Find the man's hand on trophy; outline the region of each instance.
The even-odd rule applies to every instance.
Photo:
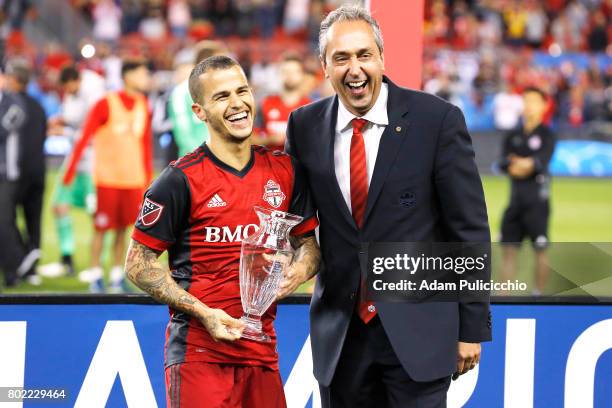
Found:
[[[313,277],[318,271],[320,264],[320,250],[315,236],[313,235],[305,235],[297,237],[293,237],[292,244],[297,251],[292,263],[284,270],[284,276],[279,286],[279,290],[277,296],[277,300],[281,299],[296,291],[299,286]]]
[[[283,279],[279,286],[279,290],[277,296],[277,300],[281,299],[289,295],[295,291],[301,284],[308,280],[308,269],[307,265],[303,262],[294,262],[284,269]]]
[[[230,341],[234,341],[240,338],[245,325],[241,320],[233,318],[224,311],[220,309],[212,309],[208,308],[200,318],[200,320],[211,336],[216,341],[223,340]]]

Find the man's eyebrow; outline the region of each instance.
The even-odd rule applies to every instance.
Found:
[[[341,50],[337,51],[332,54],[332,57],[339,56],[344,56],[352,54],[352,51]],[[367,52],[371,52],[373,50],[369,47],[365,47],[360,49],[359,49],[354,53],[357,55],[361,55]]]
[[[370,47],[366,47],[361,49],[360,48],[357,52],[357,55],[361,55],[368,52],[372,52],[372,49]]]
[[[215,99],[219,97],[226,96],[230,95],[230,91],[226,90],[222,90],[213,94],[211,97],[211,99]],[[247,85],[243,85],[236,89],[236,92],[238,92],[249,89],[249,86]]]
[[[332,57],[339,56],[344,56],[349,54],[349,52],[348,51],[344,51],[340,50],[342,51],[335,51],[332,55]]]
[[[225,96],[229,95],[229,92],[225,90],[214,93],[211,97],[211,99],[216,99],[218,97]]]

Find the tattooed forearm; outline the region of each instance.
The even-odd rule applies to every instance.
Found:
[[[180,287],[172,278],[168,269],[162,266],[158,259],[159,254],[150,248],[136,241],[132,240],[129,247],[126,262],[126,270],[128,278],[144,291],[148,293],[157,300],[170,306],[174,309],[193,315],[200,315],[205,305],[193,296]]]
[[[315,236],[301,236],[292,238],[291,242],[295,249],[296,247],[296,257],[295,261],[303,264],[307,266],[306,275],[307,273],[306,280],[310,279],[318,272],[320,264],[321,256],[320,250]]]

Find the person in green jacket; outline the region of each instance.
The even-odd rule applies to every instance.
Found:
[[[183,78],[175,87],[171,92],[168,103],[168,116],[172,124],[172,131],[175,142],[178,148],[178,157],[182,157],[196,148],[208,140],[209,136],[208,130],[204,122],[200,121],[191,110],[191,106],[193,102],[189,93],[187,79]],[[195,44],[195,59],[185,72],[188,72],[200,61],[211,56],[227,54],[227,49],[222,43],[215,41],[205,40]]]

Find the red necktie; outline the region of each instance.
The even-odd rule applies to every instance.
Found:
[[[352,215],[358,227],[361,228],[363,223],[363,218],[366,208],[368,192],[368,180],[365,147],[362,130],[367,122],[365,119],[356,119],[352,120],[353,131],[350,150],[350,187]]]
[[[365,146],[362,131],[368,120],[356,118],[352,120],[353,132],[350,151],[350,186],[352,215],[359,229],[362,229],[368,194],[368,178],[367,171]],[[376,314],[375,308],[372,302],[368,302],[362,295],[366,295],[363,286],[358,301],[358,313],[361,319],[367,324]],[[366,282],[361,282],[362,287]]]

